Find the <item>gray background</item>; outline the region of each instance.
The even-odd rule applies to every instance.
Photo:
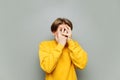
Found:
[[[82,46],[88,53],[89,60],[87,66],[84,70],[77,70],[78,80],[120,80],[120,46],[120,0],[0,0],[0,80],[43,80],[45,75],[44,73],[39,66],[38,50],[38,46],[41,41],[46,40],[52,39],[53,37],[50,31],[50,26],[53,21],[58,17],[64,17],[70,19],[73,23],[74,27],[73,32],[73,38],[79,42]]]

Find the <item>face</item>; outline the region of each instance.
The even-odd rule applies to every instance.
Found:
[[[52,33],[54,34],[55,37],[58,33],[58,31],[63,31],[61,30],[69,25],[65,24],[61,24],[60,26],[59,24],[57,31]]]

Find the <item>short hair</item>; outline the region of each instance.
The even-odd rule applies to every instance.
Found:
[[[71,29],[72,31],[73,27],[72,23],[69,19],[65,18],[58,18],[52,23],[51,28],[51,30],[52,32],[56,32],[58,28],[59,25],[63,24],[67,24]]]

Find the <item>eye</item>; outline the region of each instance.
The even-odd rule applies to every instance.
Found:
[[[62,31],[62,28],[60,28],[60,31]]]
[[[66,29],[63,30],[66,31]]]

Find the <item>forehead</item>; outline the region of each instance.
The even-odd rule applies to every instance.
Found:
[[[57,27],[60,28],[62,28],[68,26],[67,24],[61,24]]]

